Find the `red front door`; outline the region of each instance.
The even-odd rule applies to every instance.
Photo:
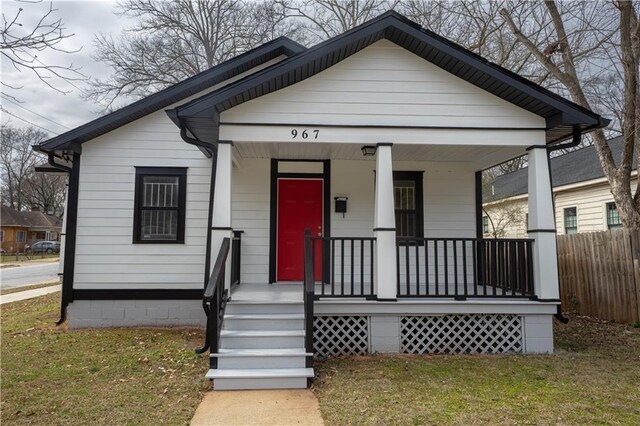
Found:
[[[310,228],[314,237],[322,234],[323,204],[323,181],[319,179],[278,179],[277,243],[277,281],[302,281],[304,277],[304,228]],[[315,270],[315,277],[318,281],[322,275],[321,266],[322,250],[316,249]]]

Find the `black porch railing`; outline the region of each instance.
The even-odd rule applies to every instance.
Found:
[[[230,277],[232,289],[240,284],[241,274],[241,237],[244,231],[238,230],[234,230],[232,239],[231,248],[231,277]]]
[[[524,239],[425,238],[397,238],[397,297],[447,297],[463,300],[469,297],[512,298],[530,298],[534,296],[533,285],[532,246],[534,240]]]
[[[204,353],[208,349],[210,353],[218,353],[220,337],[224,314],[229,295],[225,287],[225,268],[226,262],[230,249],[230,238],[224,238],[207,285],[204,291],[202,304],[207,318],[206,324],[205,341],[203,347],[196,349],[196,353]],[[210,368],[217,368],[217,357],[210,357]]]
[[[375,298],[374,277],[375,237],[311,237],[311,250],[314,261],[320,263],[317,256],[320,255],[322,265],[321,274],[315,273],[314,278],[316,279],[318,288],[315,293],[316,299],[324,297],[342,297]]]

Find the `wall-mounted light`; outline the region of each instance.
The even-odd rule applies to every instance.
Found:
[[[374,156],[376,153],[376,146],[368,145],[366,145],[361,147],[361,149],[363,156]]]

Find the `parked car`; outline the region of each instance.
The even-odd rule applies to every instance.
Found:
[[[60,242],[54,241],[40,241],[30,245],[25,245],[25,251],[29,253],[60,253]]]

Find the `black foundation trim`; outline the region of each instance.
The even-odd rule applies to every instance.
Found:
[[[382,227],[378,228],[373,228],[374,233],[375,232],[380,231],[396,231],[396,228],[387,228]]]
[[[83,289],[73,291],[75,300],[198,300],[202,299],[202,290],[194,289],[120,289],[109,290],[97,289],[95,290]]]
[[[555,233],[557,232],[556,229],[529,229],[528,228],[527,233]]]

